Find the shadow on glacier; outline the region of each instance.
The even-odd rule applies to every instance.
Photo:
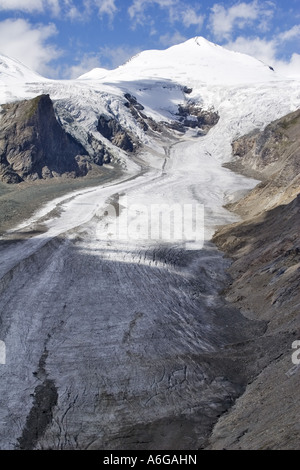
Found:
[[[0,339],[6,342],[7,358],[6,368],[0,371],[1,417],[11,423],[9,434],[5,428],[0,433],[0,442],[14,442],[15,448],[88,449],[195,449],[203,447],[213,424],[244,390],[250,375],[256,370],[256,356],[263,346],[258,339],[265,329],[265,324],[248,320],[226,303],[220,292],[225,287],[227,279],[223,272],[224,262],[222,255],[210,245],[201,250],[186,253],[164,246],[155,251],[137,253],[135,262],[126,260],[117,249],[89,248],[80,240],[57,238],[43,241],[43,245],[16,265],[1,281],[0,307],[1,311]],[[51,410],[47,412],[47,422],[40,426],[44,403],[51,403]],[[46,394],[51,382],[51,398]],[[15,239],[15,247],[22,242]],[[33,403],[32,396],[39,397]]]

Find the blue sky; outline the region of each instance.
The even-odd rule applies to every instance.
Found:
[[[300,0],[254,1],[230,1],[146,0],[0,0],[0,53],[17,59],[36,71],[49,78],[74,78],[95,67],[115,68],[140,51],[148,49],[163,49],[196,36],[202,36],[211,41],[237,51],[247,53],[269,64],[282,73],[292,76],[300,76]]]

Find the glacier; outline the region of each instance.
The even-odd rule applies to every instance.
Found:
[[[164,51],[145,51],[114,71],[94,70],[74,80],[49,80],[29,71],[11,59],[0,57],[0,103],[31,98],[41,93],[48,93],[55,104],[57,115],[67,130],[84,143],[88,131],[98,138],[97,121],[100,114],[113,117],[142,141],[141,151],[134,156],[114,147],[124,172],[121,178],[105,185],[76,191],[51,201],[26,220],[1,237],[0,250],[1,308],[1,339],[6,344],[6,365],[0,365],[0,449],[197,449],[204,446],[212,425],[242,391],[248,379],[241,358],[232,358],[229,344],[247,342],[264,331],[264,323],[249,321],[225,302],[220,293],[228,279],[226,273],[229,263],[210,241],[217,227],[239,220],[223,206],[235,200],[255,186],[257,181],[232,172],[221,165],[231,160],[231,141],[257,128],[262,129],[272,121],[300,107],[300,83],[278,75],[266,65],[248,56],[226,50],[201,38],[194,38]],[[111,203],[117,204],[125,197],[129,206],[136,204],[150,209],[153,204],[203,205],[204,209],[204,241],[195,240],[110,239],[105,212]],[[132,94],[144,108],[144,113],[158,122],[172,122],[180,104],[190,102],[218,112],[220,120],[206,135],[200,135],[197,129],[190,129],[183,133],[145,133],[124,104],[124,93]],[[44,227],[41,233],[29,236],[36,226]],[[67,124],[69,114],[77,124],[72,128]],[[28,232],[28,238],[20,240],[18,234]],[[133,224],[140,214],[131,213]],[[120,225],[125,214],[120,210]],[[113,144],[100,136],[112,149]]]

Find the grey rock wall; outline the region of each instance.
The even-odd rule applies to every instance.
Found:
[[[57,175],[66,174],[73,177],[85,175],[89,168],[86,149],[71,136],[65,132],[56,119],[52,102],[49,95],[40,95],[33,99],[4,105],[2,107],[0,123],[0,179],[7,183],[14,183],[26,180],[34,180],[44,178],[50,178]]]

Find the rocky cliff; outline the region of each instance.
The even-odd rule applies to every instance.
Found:
[[[300,225],[300,157],[299,153],[300,141],[300,110],[271,124],[262,132],[254,132],[233,142],[233,151],[236,156],[235,167],[249,174],[254,171],[263,181],[245,197],[230,207],[244,217],[244,221],[219,229],[213,240],[233,261],[229,270],[232,280],[226,291],[227,300],[234,304],[249,319],[266,321],[268,326],[264,335],[272,345],[276,344],[278,353],[275,359],[270,357],[271,347],[257,353],[257,364],[262,357],[269,358],[268,363],[248,385],[245,392],[237,401],[234,407],[219,420],[210,439],[209,449],[299,449],[299,426],[300,404],[299,395],[300,369],[293,365],[291,357],[293,352],[292,343],[296,340],[300,340],[300,321],[299,316],[300,294],[300,245],[299,241]]]
[[[188,103],[184,105],[179,105],[178,110],[179,120],[185,127],[194,128],[199,128],[199,132],[200,132],[204,135],[214,126],[218,123],[220,116],[213,109],[209,110],[205,110],[193,103]]]
[[[24,180],[32,180],[51,177],[63,174],[74,176],[85,175],[89,168],[86,152],[83,146],[70,135],[64,131],[56,119],[52,102],[49,95],[40,95],[33,99],[4,105],[1,110],[0,147],[0,177],[3,182],[14,183]]]
[[[233,142],[232,147],[235,160],[226,166],[232,169],[253,177],[258,178],[261,182],[248,196],[237,203],[231,208],[248,217],[256,214],[260,211],[273,208],[281,204],[285,204],[293,200],[299,192],[300,182],[300,110],[298,110],[268,125],[263,132],[255,131],[248,135],[240,138]]]
[[[97,129],[102,135],[105,138],[111,141],[113,144],[122,149],[129,152],[133,152],[134,148],[134,140],[125,129],[124,130],[116,119],[107,117],[103,115],[101,115],[98,122]]]

